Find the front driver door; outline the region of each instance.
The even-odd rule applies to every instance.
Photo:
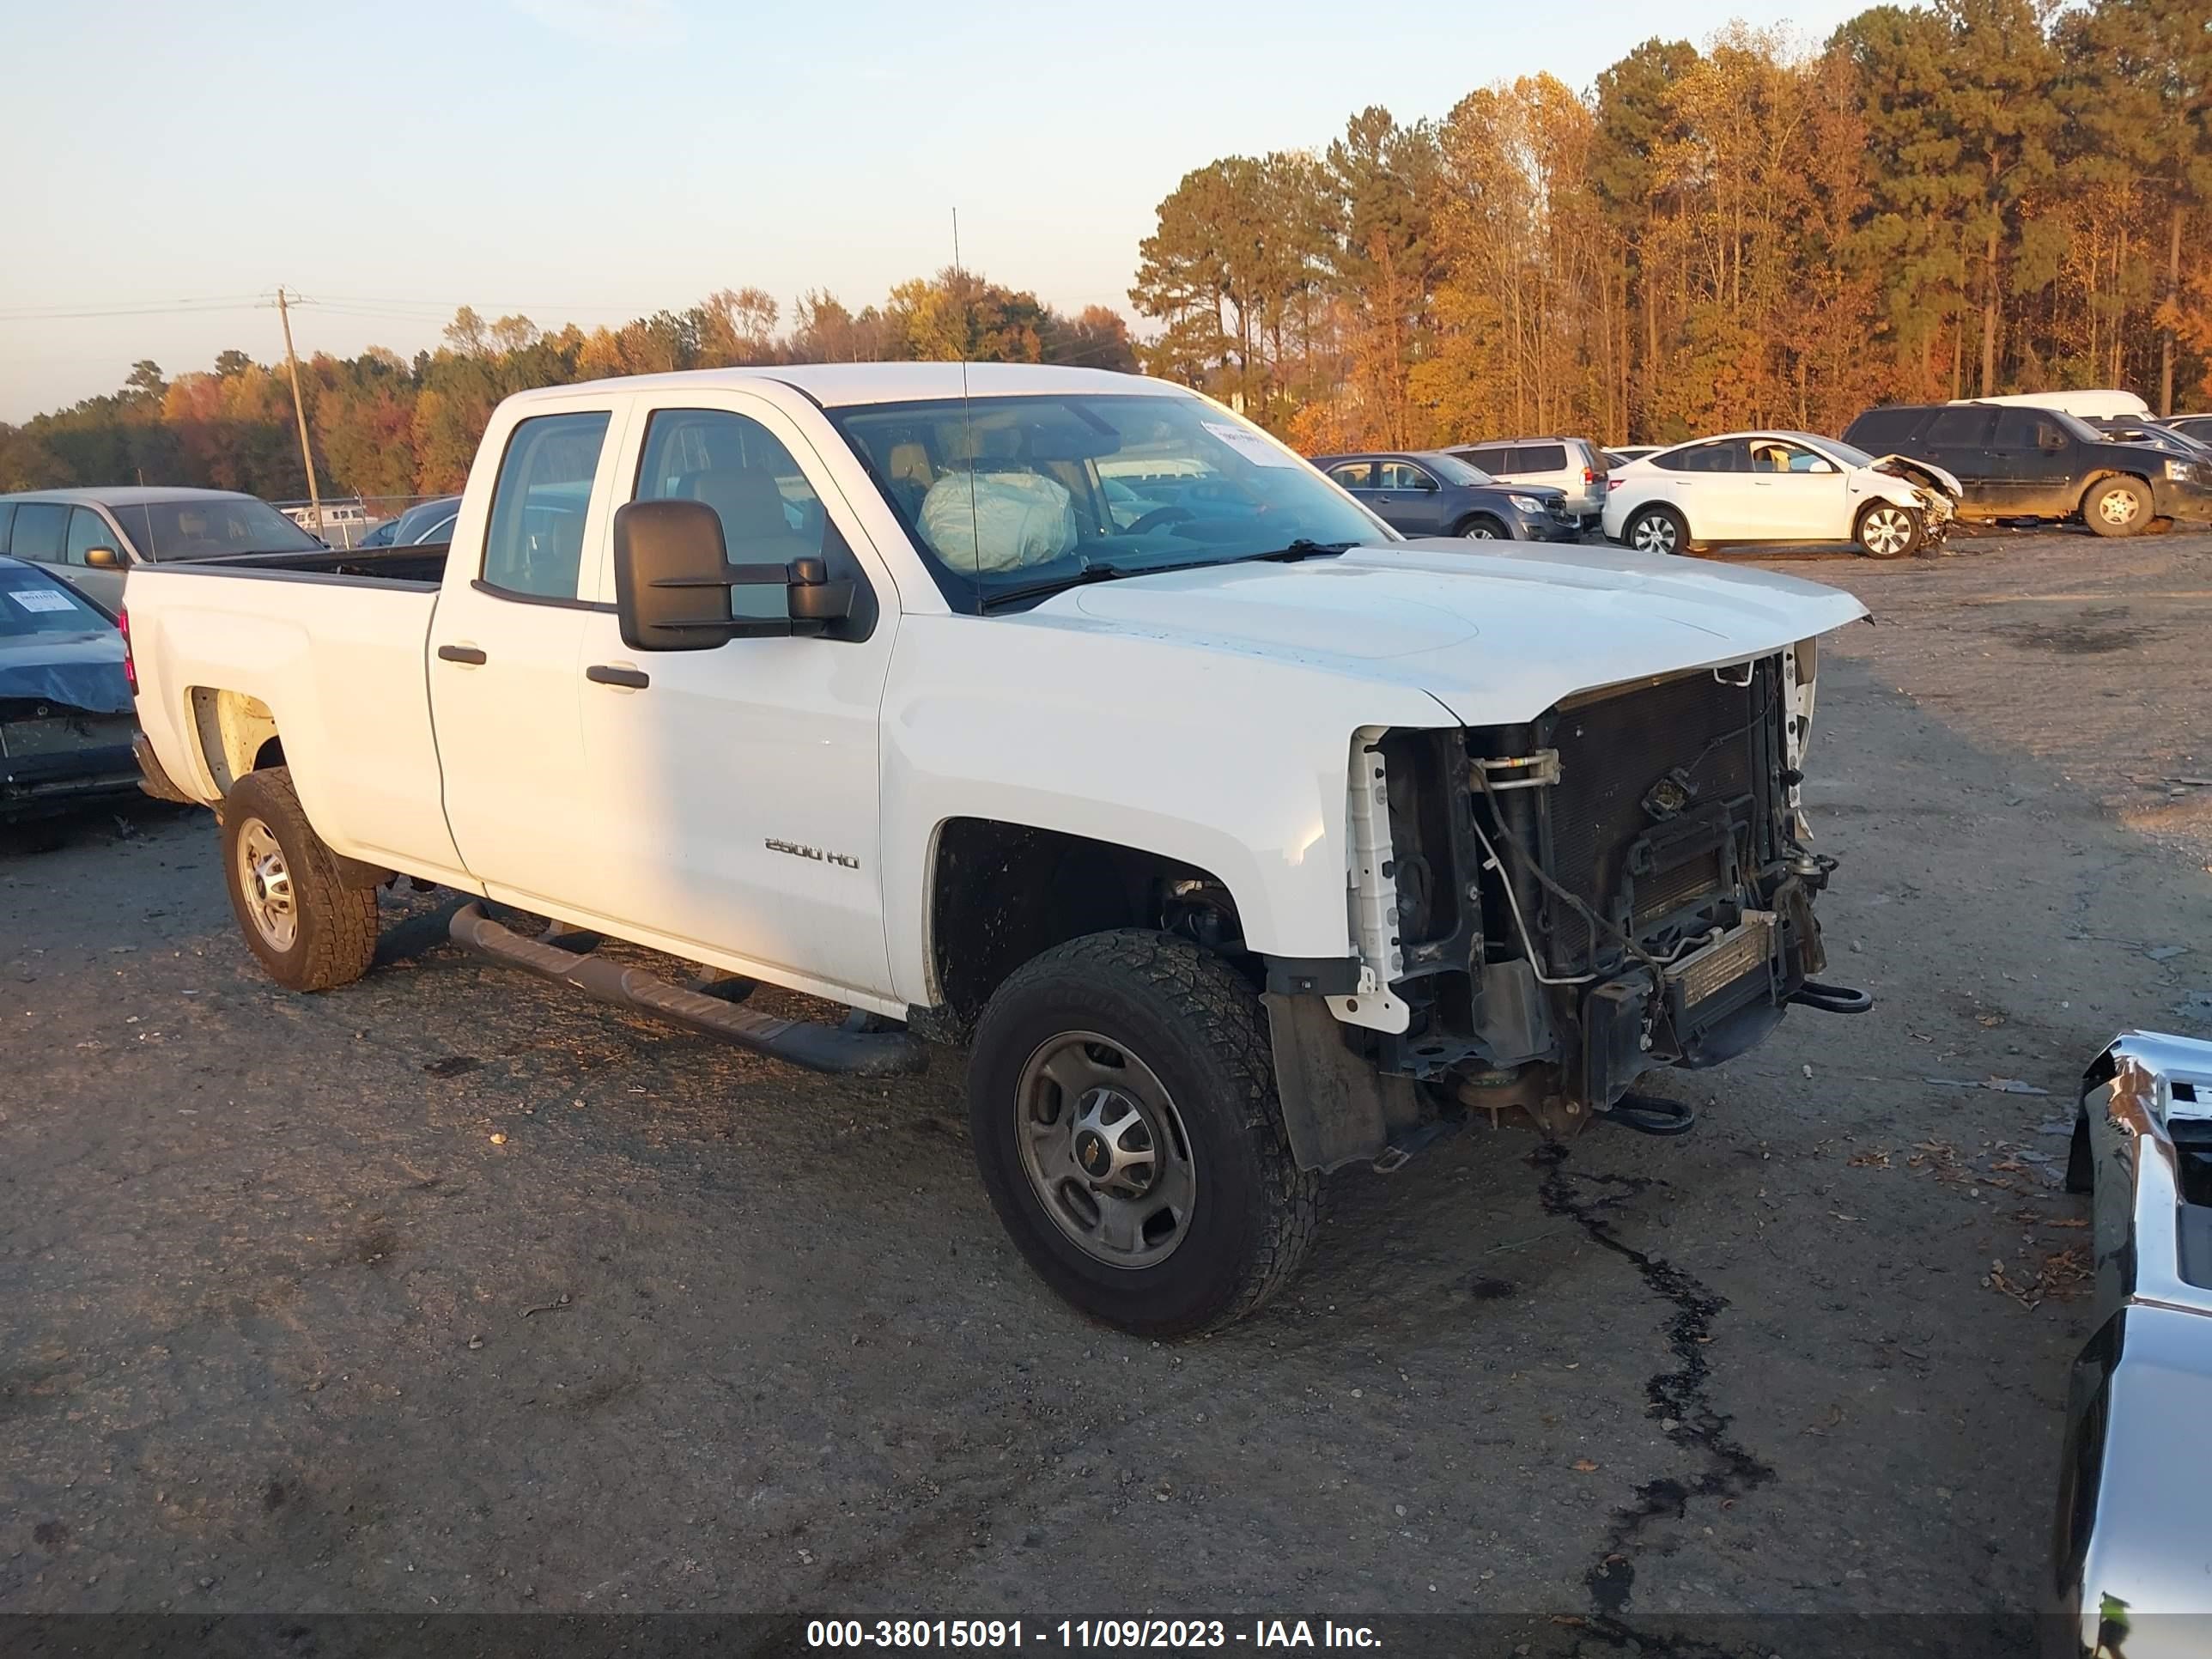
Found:
[[[1410,536],[1444,535],[1449,527],[1444,521],[1443,493],[1437,480],[1416,464],[1403,459],[1385,459],[1377,463],[1377,487],[1374,500],[1376,512],[1395,527]]]
[[[1851,530],[1846,476],[1834,463],[1800,444],[1772,436],[1750,440],[1749,507],[1753,531],[1759,539],[1779,542],[1839,542],[1849,538]]]
[[[653,930],[680,954],[686,947],[842,1000],[892,1000],[880,886],[878,714],[896,626],[892,587],[854,515],[803,433],[769,400],[740,392],[701,390],[686,405],[652,407],[633,434],[623,476],[635,478],[634,500],[698,500],[716,510],[731,563],[785,564],[799,556],[822,556],[832,579],[854,582],[854,615],[825,636],[741,638],[697,652],[635,652],[623,643],[615,614],[587,614],[578,664],[585,762],[599,797],[592,860],[608,914]],[[781,617],[787,606],[781,586],[732,589],[736,614]]]

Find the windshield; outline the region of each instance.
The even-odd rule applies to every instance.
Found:
[[[1400,539],[1299,459],[1223,410],[1192,397],[1069,394],[859,405],[827,411],[872,472],[953,604],[982,609],[994,595],[1109,568],[1116,574],[1222,562],[1311,543],[1328,546]]]
[[[36,570],[0,563],[0,640],[20,640],[33,635],[79,635],[104,633],[113,626],[104,615],[61,582]]]
[[[318,550],[324,544],[263,501],[247,496],[210,495],[113,507],[111,511],[142,556],[152,560],[185,560],[237,554]]]
[[[1440,453],[1423,456],[1421,459],[1443,483],[1462,486],[1480,486],[1494,483],[1491,475],[1455,456]]]
[[[1838,441],[1824,437],[1820,440],[1821,448],[1831,458],[1853,468],[1869,466],[1876,459],[1868,453]]]

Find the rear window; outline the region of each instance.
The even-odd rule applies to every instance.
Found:
[[[35,635],[52,635],[98,634],[112,626],[105,616],[62,583],[38,571],[17,567],[0,567],[0,639],[21,639]]]
[[[110,511],[142,557],[156,561],[183,561],[258,552],[305,551],[325,545],[266,502],[250,496],[208,495],[112,507]]]
[[[63,556],[69,512],[67,504],[34,501],[18,504],[9,544],[13,557],[58,562]]]

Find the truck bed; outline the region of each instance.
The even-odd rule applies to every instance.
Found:
[[[436,587],[441,580],[450,544],[436,543],[393,548],[335,549],[234,555],[160,562],[155,567],[163,572],[259,576]]]

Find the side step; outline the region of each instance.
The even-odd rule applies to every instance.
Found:
[[[635,1009],[678,1025],[807,1069],[845,1075],[878,1076],[918,1073],[927,1066],[925,1047],[908,1031],[860,1032],[817,1023],[780,1018],[678,986],[650,974],[592,954],[581,954],[516,933],[486,917],[480,905],[471,902],[454,914],[449,928],[454,943],[475,953],[569,984],[597,1000]]]

